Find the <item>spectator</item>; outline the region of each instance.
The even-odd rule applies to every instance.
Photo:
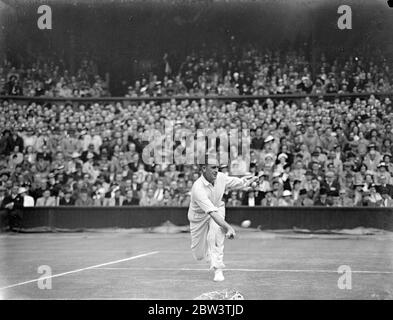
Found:
[[[159,203],[154,197],[154,190],[151,188],[150,187],[147,191],[146,195],[143,197],[141,199],[139,203],[142,206],[154,206],[159,205]]]
[[[392,197],[389,194],[387,189],[385,188],[382,189],[381,188],[379,192],[383,200],[381,206],[386,207],[393,207],[393,201]]]
[[[20,187],[18,191],[19,196],[22,197],[23,201],[23,207],[34,207],[34,198],[29,195],[28,194],[28,189],[24,187]]]
[[[42,197],[38,198],[36,202],[36,206],[39,207],[43,207],[56,206],[56,201],[55,197],[51,196],[51,191],[47,189],[48,190],[44,190],[43,193]]]
[[[231,191],[230,196],[230,197],[227,202],[227,206],[241,206],[241,202],[237,197],[237,191],[233,190],[235,191]]]
[[[72,195],[72,190],[70,189],[65,189],[64,192],[60,192],[59,195],[60,198],[59,203],[60,206],[74,206],[75,204],[75,200]]]
[[[380,184],[376,186],[376,191],[380,193],[381,188],[382,189],[386,190],[386,191],[390,197],[393,197],[393,185],[387,183],[388,179],[387,179],[386,175],[381,175],[379,179]]]
[[[116,187],[112,192],[110,198],[105,198],[104,201],[104,206],[122,206],[125,199],[125,198],[121,193],[120,187]]]
[[[5,199],[6,188],[4,186],[0,185],[0,209],[4,207],[3,204],[4,199]]]
[[[139,202],[138,200],[134,198],[133,192],[132,190],[128,190],[126,193],[126,195],[124,201],[122,203],[123,206],[134,206],[139,204]]]
[[[278,206],[293,206],[292,192],[288,190],[284,190],[281,197],[278,202]]]
[[[374,184],[372,184],[369,189],[369,194],[367,198],[366,196],[367,206],[372,207],[379,207],[383,205],[383,199],[381,195],[376,191],[376,185]]]
[[[305,189],[300,189],[298,198],[294,202],[294,206],[313,206],[313,201],[309,198],[308,198],[307,194],[307,190]]]
[[[339,197],[338,201],[337,206],[342,207],[352,207],[353,205],[353,200],[347,196],[347,190],[345,189],[341,189],[339,192]]]
[[[2,206],[0,209],[6,209],[6,218],[9,231],[19,231],[22,226],[21,224],[22,218],[22,213],[21,209],[23,208],[23,199],[18,193],[18,186],[13,186],[9,195],[5,196],[2,202]]]
[[[314,206],[329,206],[328,200],[327,197],[327,190],[323,188],[321,188],[319,194],[319,195],[314,202]]]
[[[161,206],[174,206],[175,204],[172,199],[169,189],[164,189],[164,191],[163,198],[159,204]]]
[[[89,196],[88,191],[86,188],[81,188],[80,191],[79,197],[75,202],[75,206],[93,206],[94,204],[94,203],[93,199]]]

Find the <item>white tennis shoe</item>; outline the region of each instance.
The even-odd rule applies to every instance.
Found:
[[[225,280],[222,269],[216,269],[215,272],[214,281],[216,282],[220,282]]]

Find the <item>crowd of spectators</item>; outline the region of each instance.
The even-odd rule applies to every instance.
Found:
[[[337,98],[333,100],[304,98],[292,101],[276,99],[250,100],[239,102],[207,99],[112,103],[73,104],[69,103],[48,103],[42,104],[1,100],[0,112],[0,206],[4,207],[10,199],[22,195],[26,206],[55,206],[59,205],[98,206],[140,205],[145,206],[187,206],[190,200],[190,188],[199,175],[198,164],[184,165],[158,162],[152,157],[143,162],[143,151],[149,142],[144,140],[144,134],[154,129],[164,133],[166,120],[174,124],[174,137],[180,137],[182,130],[210,129],[228,132],[232,129],[249,129],[250,156],[245,158],[240,150],[230,148],[230,162],[219,170],[230,175],[256,174],[260,176],[261,183],[256,190],[227,191],[226,196],[227,205],[266,206],[347,206],[393,207],[393,167],[392,156],[393,122],[392,103],[389,98],[377,98],[372,95],[366,98]],[[179,139],[179,144],[187,143],[186,139]]]
[[[45,57],[39,57],[30,63],[15,65],[8,59],[3,60],[0,66],[0,95],[35,97],[43,96],[48,97],[62,97],[66,98],[89,97],[100,97],[109,95],[108,86],[106,82],[98,73],[98,68],[96,64],[93,60],[83,59],[74,74],[70,72],[64,60]]]
[[[339,93],[366,93],[389,92],[392,88],[393,81],[391,70],[392,66],[384,53],[377,51],[367,53],[360,51],[359,54],[343,55],[329,57],[323,54],[313,59],[301,50],[287,51],[263,51],[250,47],[239,48],[235,47],[221,55],[215,50],[188,55],[178,68],[171,67],[170,59],[165,55],[165,76],[160,80],[155,74],[148,77],[142,77],[129,87],[125,95],[129,97],[187,96],[208,96],[265,95],[303,93],[312,94]]]

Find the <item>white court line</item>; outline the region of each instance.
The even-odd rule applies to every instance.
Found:
[[[338,270],[323,270],[301,269],[257,269],[235,268],[227,268],[224,270],[229,271],[256,272],[287,273],[338,273]],[[95,268],[101,270],[123,270],[146,271],[208,271],[207,267],[203,269],[201,268],[152,268],[148,267],[140,268],[118,268]],[[393,271],[376,271],[352,270],[351,273],[375,274],[393,274]]]
[[[97,268],[105,266],[122,262],[133,260],[151,255],[159,253],[159,251],[152,251],[154,252],[150,252],[127,258],[113,261],[88,267],[74,270],[46,277],[44,277],[27,281],[18,283],[0,288],[0,290],[2,290],[22,285],[36,282],[40,280],[42,280],[59,277],[66,275],[83,271]]]

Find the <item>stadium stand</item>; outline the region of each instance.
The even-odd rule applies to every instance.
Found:
[[[229,174],[259,174],[263,182],[255,192],[227,192],[228,205],[263,206],[354,206],[393,207],[392,114],[390,65],[381,53],[343,57],[332,59],[322,55],[318,61],[317,72],[311,73],[311,63],[301,51],[277,52],[261,52],[248,46],[244,49],[234,48],[222,57],[215,52],[188,55],[177,70],[173,70],[166,56],[165,77],[160,80],[154,75],[136,81],[125,94],[125,98],[109,98],[108,85],[101,78],[93,61],[83,60],[76,74],[70,75],[62,60],[39,59],[28,66],[14,66],[5,60],[0,71],[1,78],[0,147],[0,203],[4,208],[6,197],[17,195],[23,186],[39,206],[52,205],[114,206],[141,204],[145,206],[187,206],[190,199],[189,190],[198,175],[198,165],[191,165],[146,163],[142,158],[143,149],[149,143],[143,140],[144,133],[156,130],[164,133],[166,121],[172,121],[176,135],[181,135],[182,130],[210,129],[227,132],[235,128],[249,129],[250,159],[244,159],[239,150],[231,150],[232,161],[220,170]]]

